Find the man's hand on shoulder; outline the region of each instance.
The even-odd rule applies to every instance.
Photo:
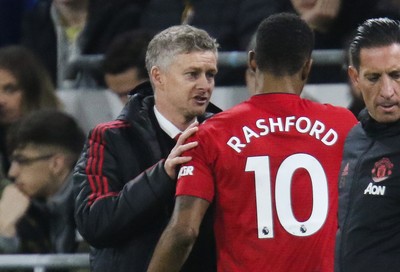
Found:
[[[175,180],[177,175],[177,166],[190,161],[192,158],[188,156],[181,156],[184,152],[193,148],[198,145],[198,141],[186,143],[185,142],[188,138],[196,133],[198,129],[198,122],[195,122],[189,126],[179,137],[175,146],[171,151],[166,160],[164,166],[166,172],[170,178]]]

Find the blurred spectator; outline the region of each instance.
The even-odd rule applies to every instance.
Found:
[[[20,43],[21,27],[21,22],[24,12],[25,12],[33,7],[37,0],[0,0],[0,47]]]
[[[81,45],[82,49],[82,53],[86,55],[91,54],[103,54],[117,35],[121,33],[140,28],[140,16],[148,0],[115,0],[111,1],[107,0],[89,0],[88,15],[87,23],[82,35]]]
[[[25,17],[23,22],[22,39],[22,43],[33,51],[43,62],[51,74],[53,82],[58,88],[68,88],[70,83],[66,79],[66,68],[69,62],[81,54],[80,42],[80,35],[86,23],[87,16],[88,0],[39,0],[36,5]]]
[[[266,17],[284,9],[281,0],[222,0],[194,1],[190,0],[182,1],[150,0],[142,14],[141,23],[142,27],[148,29],[154,34],[169,26],[182,23],[186,23],[206,30],[211,36],[215,37],[220,45],[219,51],[245,51],[259,23]],[[216,80],[216,85],[245,85],[245,81],[243,75],[247,67],[219,67],[219,71]]]
[[[61,106],[55,94],[53,85],[46,70],[35,56],[26,48],[19,46],[9,46],[0,48],[0,146],[1,166],[5,174],[9,166],[5,141],[6,133],[9,126],[23,116],[32,111],[44,108],[58,108]]]
[[[19,121],[11,128],[8,140],[12,151],[11,166],[8,174],[13,183],[8,185],[4,188],[0,202],[0,248],[3,252],[40,253],[70,253],[75,251],[77,247],[75,222],[73,217],[74,211],[74,200],[72,191],[71,172],[82,149],[85,136],[73,118],[66,114],[56,110],[42,110],[30,114]]]
[[[139,84],[149,79],[145,64],[145,57],[148,44],[151,38],[149,34],[143,31],[133,31],[120,34],[111,44],[105,54],[103,65],[104,79],[107,87],[118,96],[124,105],[128,100],[128,94]]]
[[[86,23],[79,37],[78,45],[79,53],[86,58],[74,58],[70,59],[65,75],[68,80],[63,89],[78,89],[89,90],[97,89],[104,86],[104,83],[101,68],[101,64],[102,56],[113,40],[120,34],[132,30],[140,28],[140,14],[143,9],[143,5],[148,0],[115,0],[111,1],[107,0],[84,0],[87,4],[87,16]]]
[[[288,0],[286,9],[298,13],[308,23],[315,33],[315,49],[345,49],[353,32],[364,20],[369,18],[386,16],[395,19],[400,17],[399,1],[385,0],[353,0],[349,1],[343,0]],[[347,70],[343,67],[336,65],[325,65],[327,66],[313,68],[310,75],[309,83],[326,83],[347,82]]]

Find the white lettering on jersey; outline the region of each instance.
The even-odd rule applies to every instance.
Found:
[[[235,136],[234,136],[230,138],[227,143],[228,145],[229,146],[234,149],[237,153],[239,153],[241,152],[241,148],[247,147],[246,146],[246,144],[243,144],[241,143],[239,138]]]
[[[251,142],[251,137],[254,137],[259,138],[260,136],[255,132],[246,126],[245,126],[241,129],[243,129],[243,133],[246,139],[247,144],[248,143]]]
[[[271,133],[282,132],[290,132],[293,130],[303,134],[307,134],[322,142],[324,144],[328,146],[334,145],[338,139],[338,133],[330,127],[329,130],[323,122],[316,120],[314,122],[307,117],[301,117],[289,116],[285,118],[269,118],[267,123],[266,119],[260,119],[256,120],[255,125],[256,129],[245,126],[242,127],[242,136],[234,135],[227,141],[227,145],[232,148],[235,152],[239,153],[249,144],[262,136],[266,136]]]
[[[367,194],[372,195],[384,195],[386,187],[384,186],[379,185],[375,185],[371,182],[365,190],[364,193],[365,196]]]
[[[179,178],[183,176],[186,176],[193,175],[193,173],[194,167],[192,166],[185,166],[181,167],[181,168],[179,172],[178,177]]]

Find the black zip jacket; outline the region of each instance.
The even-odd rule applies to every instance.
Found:
[[[389,272],[400,271],[400,121],[386,124],[378,123],[370,117],[364,109],[360,115],[361,122],[351,130],[346,140],[341,168],[339,184],[339,230],[337,234],[336,246],[335,267],[335,272],[373,272],[382,271]]]
[[[135,94],[130,100],[116,121],[100,124],[92,130],[74,172],[74,182],[76,197],[75,217],[78,229],[83,237],[94,248],[91,252],[91,271],[97,272],[101,271],[114,272],[120,271],[141,272],[146,270],[156,244],[168,222],[174,205],[175,181],[171,180],[164,170],[164,159],[176,143],[159,127],[153,112],[154,101],[152,89],[149,83],[143,83],[134,90]],[[182,271],[215,271],[215,253],[211,222],[206,220],[202,227],[198,241]],[[208,113],[198,118],[200,122],[212,114]]]

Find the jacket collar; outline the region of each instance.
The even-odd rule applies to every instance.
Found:
[[[383,137],[397,135],[400,133],[400,120],[396,121],[397,122],[386,123],[382,123],[378,122],[370,116],[367,109],[366,108],[361,111],[359,115],[359,119],[363,128],[369,136],[378,138]]]

